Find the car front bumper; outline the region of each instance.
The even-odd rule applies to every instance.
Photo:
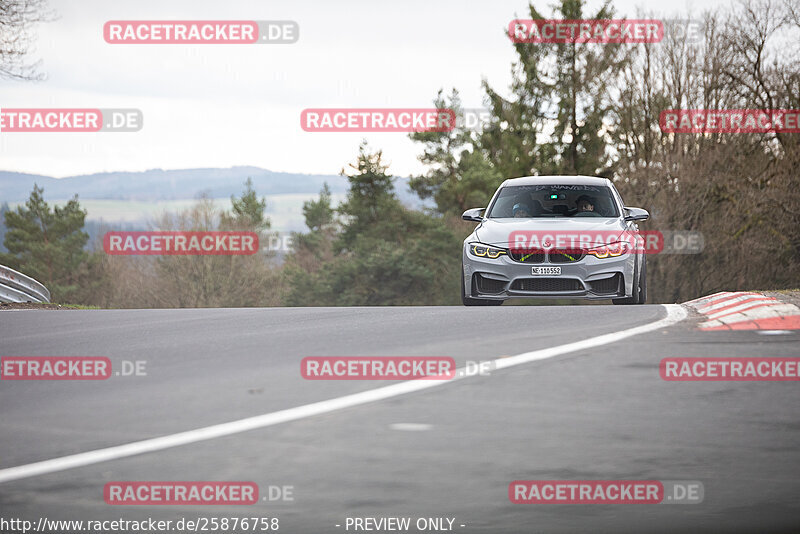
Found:
[[[636,254],[625,254],[615,258],[599,259],[590,255],[577,262],[569,263],[523,263],[514,261],[506,255],[502,255],[495,259],[475,256],[469,253],[465,245],[462,254],[464,274],[465,294],[470,297],[492,300],[504,300],[512,298],[566,298],[603,299],[628,297],[632,295]],[[540,267],[561,266],[561,274],[556,276],[532,275],[530,269],[535,266]]]

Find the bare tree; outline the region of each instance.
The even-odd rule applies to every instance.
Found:
[[[35,36],[33,31],[35,24],[53,19],[47,5],[47,0],[0,0],[0,78],[30,80],[40,80],[45,76],[37,70],[41,61],[30,62],[29,55],[32,49]]]
[[[227,307],[278,306],[281,302],[284,290],[279,270],[270,254],[261,251],[252,255],[219,256],[213,255],[111,256],[103,254],[96,276],[104,283],[87,302],[101,306],[126,308]],[[179,212],[162,214],[150,227],[156,231],[207,231],[230,230],[224,223],[231,215],[222,213],[208,197],[201,197],[190,207]],[[238,230],[259,232],[263,237],[265,232],[255,221],[251,226],[239,225]]]
[[[764,289],[794,287],[800,264],[800,198],[796,170],[800,160],[800,144],[796,134],[764,133],[718,133],[676,134],[659,131],[657,120],[661,109],[797,109],[800,105],[800,63],[797,52],[799,0],[738,0],[727,11],[714,10],[697,19],[703,26],[702,38],[690,41],[668,37],[658,44],[637,46],[634,57],[623,73],[615,124],[616,146],[620,159],[616,179],[624,198],[650,208],[653,217],[645,229],[701,231],[705,237],[705,249],[702,254],[651,256],[648,260],[649,296],[656,302],[679,301],[720,290],[742,287]]]

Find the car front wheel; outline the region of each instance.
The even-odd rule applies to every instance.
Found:
[[[465,283],[463,266],[462,264],[461,275],[461,294],[462,304],[465,306],[501,306],[504,300],[475,299],[477,298],[468,297],[465,292]]]
[[[631,297],[612,299],[613,304],[618,305],[643,304],[646,302],[646,262],[644,256],[642,259],[642,268],[639,272],[637,264],[634,276],[634,283]]]
[[[647,291],[646,268],[646,255],[642,260],[642,270],[640,274],[639,281],[639,292],[637,304],[645,304],[647,297]]]

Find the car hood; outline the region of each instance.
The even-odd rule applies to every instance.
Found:
[[[601,234],[608,237],[613,234],[622,235],[626,228],[625,222],[619,218],[583,218],[577,219],[563,218],[518,219],[503,218],[501,219],[486,219],[475,229],[474,236],[482,243],[505,248],[509,246],[509,239],[512,232],[539,232],[554,233],[563,232],[574,233]],[[597,241],[598,245],[603,243]]]

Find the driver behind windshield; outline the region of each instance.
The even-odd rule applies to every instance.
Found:
[[[593,212],[595,202],[593,198],[587,195],[581,195],[578,199],[576,203],[577,208],[578,212]]]

